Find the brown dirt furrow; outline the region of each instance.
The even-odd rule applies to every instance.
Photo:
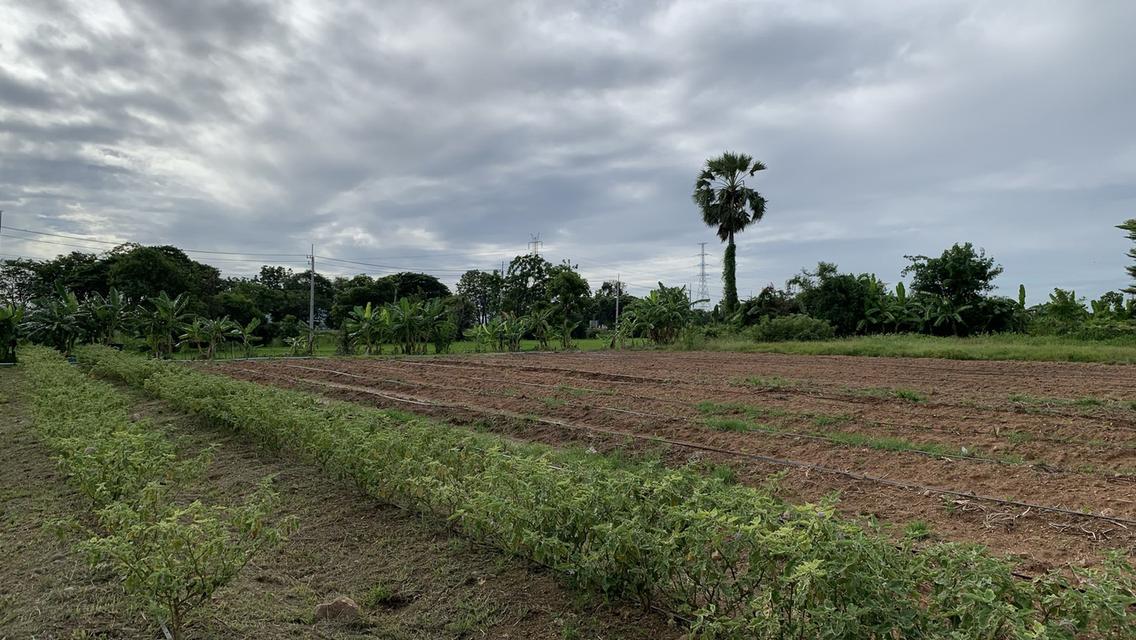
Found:
[[[701,446],[794,460],[941,488],[957,487],[980,493],[975,486],[988,487],[999,497],[1016,496],[1030,503],[1056,498],[1045,505],[1096,509],[1117,517],[1134,511],[1133,486],[1070,474],[1045,474],[1032,469],[1029,475],[1006,474],[1007,466],[958,461],[948,462],[910,454],[848,449],[835,453],[830,445],[745,434],[652,425],[637,414],[576,408],[561,412],[564,407],[542,407],[537,418],[524,419],[555,385],[528,388],[534,397],[494,397],[484,392],[502,390],[504,383],[493,381],[480,385],[466,378],[458,380],[441,367],[433,380],[424,374],[427,368],[380,364],[375,360],[341,360],[337,361],[310,361],[301,366],[350,373],[362,379],[346,379],[333,373],[277,367],[270,363],[245,363],[218,367],[234,377],[315,390],[333,397],[375,405],[407,409],[460,423],[475,423],[512,437],[560,446],[577,445],[603,450],[625,449],[646,450],[659,448],[650,438],[689,439]],[[944,539],[981,542],[1000,552],[1022,556],[1031,570],[1094,562],[1103,549],[1118,548],[1131,555],[1136,549],[1136,527],[959,498],[832,475],[815,469],[790,469],[780,482],[779,493],[791,500],[815,500],[839,491],[842,513],[898,525],[917,520],[927,522]],[[785,466],[718,452],[671,448],[664,453],[667,460],[675,464],[693,461],[731,465],[748,484],[763,484],[772,473],[785,472]],[[397,384],[413,379],[424,386],[414,389]],[[564,425],[583,424],[594,431],[568,429]],[[428,403],[408,406],[407,400]]]
[[[488,393],[562,400],[569,405],[598,404],[687,420],[701,421],[698,403],[711,401],[725,408],[741,404],[755,412],[771,416],[762,421],[788,424],[788,431],[814,433],[832,430],[884,437],[902,437],[918,443],[946,446],[959,454],[964,447],[973,455],[1034,462],[1048,467],[1097,472],[1109,475],[1136,473],[1136,433],[1105,428],[1091,429],[1041,416],[1019,415],[986,415],[970,407],[960,410],[922,407],[915,403],[845,403],[819,398],[773,392],[733,393],[712,389],[704,391],[672,386],[643,385],[630,389],[614,389],[595,384],[584,387],[564,385],[557,377],[513,376],[507,379],[498,376],[474,375],[450,365],[430,366],[409,366],[402,362],[369,361],[360,362],[348,375],[429,387],[439,380]],[[336,371],[320,365],[281,364],[297,370]]]
[[[807,396],[811,398],[862,406],[883,405],[890,407],[896,403],[896,393],[911,390],[925,395],[927,400],[919,403],[925,408],[965,411],[977,410],[1012,420],[1014,416],[1031,415],[1041,418],[1074,420],[1089,427],[1136,434],[1136,405],[1131,404],[1132,394],[1128,400],[1110,400],[1079,407],[1074,400],[1067,398],[1021,394],[1023,401],[1010,402],[1011,394],[981,395],[988,384],[970,385],[966,388],[978,390],[971,396],[948,396],[942,388],[925,389],[902,379],[890,379],[890,384],[868,385],[819,385],[777,373],[724,376],[718,371],[719,377],[696,376],[681,370],[665,370],[656,376],[647,376],[645,368],[636,368],[639,386],[650,385],[690,387],[704,393],[716,389],[736,395],[773,392],[791,396]],[[422,361],[396,360],[409,366],[448,367],[487,371],[510,371],[521,375],[541,373],[597,382],[626,385],[632,384],[601,368],[572,369],[561,366],[540,366],[515,362],[505,359],[496,364],[492,360],[467,362],[453,359],[431,359]],[[757,385],[746,384],[747,378],[759,378]],[[1089,395],[1088,399],[1097,402],[1099,398]]]
[[[440,388],[436,386],[419,388],[403,395],[443,404],[448,403],[480,407],[513,415],[549,417],[653,437],[690,441],[749,454],[773,456],[951,490],[972,492],[1014,500],[1025,500],[1030,495],[1032,501],[1094,512],[1107,512],[1112,516],[1136,518],[1136,505],[1118,495],[1124,490],[1131,494],[1136,486],[1132,478],[1120,479],[1087,474],[1054,472],[1022,465],[1005,465],[983,460],[935,457],[907,451],[889,451],[842,445],[816,439],[761,432],[722,432],[685,420],[664,420],[629,408],[616,413],[577,399],[550,406],[547,397],[520,392],[516,396],[502,395],[475,383]],[[336,382],[341,374],[310,371],[306,375],[284,374],[296,377]],[[366,386],[390,394],[396,385],[384,382],[362,382]],[[358,379],[349,384],[359,386]],[[269,372],[280,367],[267,367]]]

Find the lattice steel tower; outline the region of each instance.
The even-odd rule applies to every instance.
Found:
[[[706,271],[706,242],[699,243],[701,248],[699,256],[700,258],[700,265],[698,291],[694,300],[709,300],[710,297]],[[700,307],[705,307],[709,305],[709,302],[705,302],[698,305]]]

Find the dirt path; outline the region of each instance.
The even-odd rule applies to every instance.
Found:
[[[218,445],[214,460],[198,491],[218,501],[235,500],[253,489],[262,477],[272,475],[283,499],[281,510],[299,516],[301,527],[280,550],[255,559],[233,584],[223,589],[192,626],[193,638],[389,638],[393,639],[514,638],[673,638],[681,634],[659,617],[631,608],[616,608],[588,602],[561,586],[554,576],[449,534],[440,523],[426,521],[375,501],[325,477],[314,467],[263,452],[237,437],[211,429],[156,402],[136,396],[136,415],[150,418],[180,439],[187,454],[210,444]],[[79,507],[66,490],[47,455],[30,434],[25,418],[2,420],[5,442],[0,466],[5,484],[4,528],[0,533],[0,551],[20,561],[4,565],[0,589],[22,584],[21,589],[1,593],[0,637],[67,637],[74,628],[121,638],[146,636],[145,625],[128,626],[137,617],[103,606],[114,590],[104,576],[89,576],[83,563],[64,545],[26,538],[42,520],[75,512]],[[313,622],[315,604],[345,594],[362,605],[363,619],[350,625]],[[23,415],[19,402],[0,405],[9,417]]]
[[[613,449],[627,446],[629,438],[662,438],[745,454],[750,458],[671,448],[666,455],[675,464],[693,459],[735,466],[746,482],[758,484],[787,467],[753,461],[759,456],[856,473],[886,481],[873,482],[790,467],[778,490],[790,500],[813,500],[840,491],[843,511],[901,526],[914,521],[926,522],[943,539],[976,541],[1025,559],[1028,570],[1094,562],[1105,548],[1136,553],[1136,429],[1130,424],[1136,415],[1127,405],[1136,381],[1113,378],[1129,369],[1096,365],[968,362],[837,357],[816,358],[762,354],[637,353],[545,354],[414,359],[369,359],[231,363],[217,367],[230,375],[274,384],[300,386],[338,397],[421,412],[460,422],[486,424],[507,435],[554,444]],[[1031,406],[1028,411],[1012,404],[1006,389],[1049,399],[1057,384],[1101,400],[1100,404]],[[892,486],[888,482],[976,494],[1119,519],[1079,517]],[[706,420],[725,420],[740,432],[714,430]],[[641,440],[636,448],[652,448]]]

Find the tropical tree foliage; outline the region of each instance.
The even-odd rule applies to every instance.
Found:
[[[643,335],[656,344],[672,344],[678,339],[682,331],[690,326],[693,317],[692,306],[703,301],[691,301],[685,287],[668,287],[659,281],[659,286],[645,297],[633,304],[621,321],[621,325],[625,325],[627,331],[634,335]]]
[[[16,350],[20,326],[23,315],[23,309],[11,302],[0,305],[0,362],[11,363],[16,362]]]
[[[77,297],[73,292],[60,288],[55,295],[37,300],[25,323],[25,331],[30,339],[53,347],[64,354],[70,354],[85,332],[85,320],[81,305]]]
[[[172,354],[176,345],[175,339],[183,333],[182,329],[191,316],[188,310],[190,301],[185,293],[172,298],[163,291],[159,295],[149,300],[149,305],[143,308],[137,316],[139,329],[154,356],[159,358],[166,357]]]

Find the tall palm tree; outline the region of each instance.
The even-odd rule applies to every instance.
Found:
[[[745,179],[766,168],[764,164],[748,155],[725,152],[720,157],[708,159],[695,184],[692,200],[700,207],[705,224],[717,228],[717,234],[721,241],[727,242],[723,266],[723,279],[724,285],[723,310],[728,318],[738,307],[736,280],[736,251],[734,236],[749,226],[761,220],[765,212],[766,200],[755,190],[746,185]]]

